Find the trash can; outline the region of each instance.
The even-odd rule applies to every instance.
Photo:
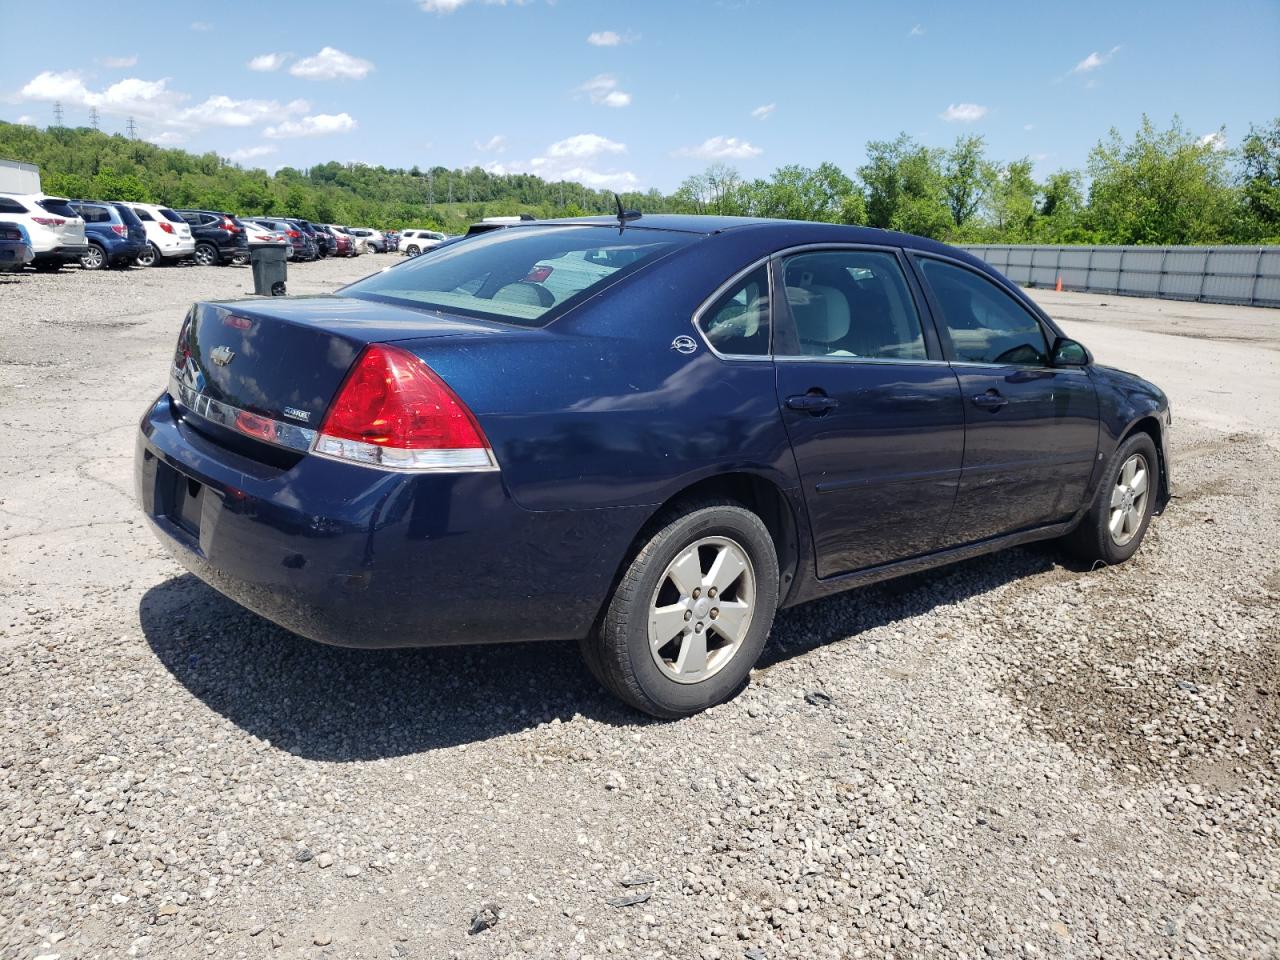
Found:
[[[284,296],[286,292],[287,268],[287,255],[284,245],[255,244],[250,246],[250,257],[255,293],[262,296]]]

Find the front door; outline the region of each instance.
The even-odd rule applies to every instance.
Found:
[[[976,270],[952,261],[922,256],[916,258],[937,309],[938,326],[960,385],[966,420],[966,438],[963,475],[947,535],[948,545],[957,545],[1068,519],[1081,506],[1098,454],[1098,401],[1090,375],[1084,368],[1051,366],[1049,338],[1040,320],[1011,294]]]
[[[785,280],[773,339],[778,395],[802,484],[813,536],[818,577],[828,577],[928,553],[941,544],[959,483],[964,447],[964,411],[956,375],[942,359],[935,336],[924,325],[901,255],[892,249],[845,247],[798,253],[782,260],[775,275]]]

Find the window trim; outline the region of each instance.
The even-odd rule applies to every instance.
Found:
[[[692,315],[691,323],[699,339],[713,355],[722,360],[737,361],[772,362],[775,315],[774,295],[775,283],[773,261],[776,255],[771,253],[753,261],[750,265],[739,270],[718,286],[697,308]],[[736,285],[762,266],[767,268],[767,282],[770,295],[768,312],[769,326],[769,350],[764,354],[725,354],[718,351],[710,342],[700,324],[701,320],[706,313],[719,299]]]
[[[985,271],[954,257],[941,253],[913,249],[909,251],[908,259],[917,273],[920,285],[932,313],[944,356],[952,366],[963,368],[1035,370],[1070,371],[1084,374],[1088,367],[1057,367],[1052,364],[1053,345],[1057,339],[1066,337],[1043,311],[1019,291],[1010,290],[1007,285]],[[955,359],[944,313],[929,284],[919,260],[931,259],[964,269],[997,288],[1021,307],[1036,321],[1047,344],[1046,362],[1042,364],[1001,363]]]

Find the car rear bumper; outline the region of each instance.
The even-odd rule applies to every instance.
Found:
[[[191,256],[194,252],[196,245],[194,239],[180,240],[157,243],[161,256],[167,258],[174,258]]]
[[[34,261],[48,261],[77,262],[89,250],[87,241],[82,244],[59,245],[48,249],[37,251],[34,257]]]
[[[287,629],[317,641],[344,646],[389,647],[573,638],[588,632],[612,584],[614,572],[643,517],[634,509],[545,512],[525,511],[508,497],[500,473],[398,474],[306,455],[288,469],[265,465],[225,448],[180,418],[166,394],[151,407],[142,420],[136,446],[135,477],[137,496],[161,543],[188,570],[226,596]]]

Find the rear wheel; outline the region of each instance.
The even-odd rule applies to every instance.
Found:
[[[196,246],[193,256],[194,261],[197,265],[204,266],[212,266],[217,265],[219,261],[219,257],[217,249],[213,245],[206,243],[201,243]]]
[[[142,253],[135,260],[138,266],[145,267],[152,267],[161,261],[161,254],[153,243],[148,243]]]
[[[1159,482],[1158,458],[1154,442],[1148,433],[1142,432],[1131,436],[1120,445],[1109,460],[1089,511],[1065,541],[1068,550],[1080,560],[1089,563],[1117,564],[1129,559],[1138,549],[1147,531],[1154,508]]]
[[[730,698],[742,688],[766,641],[777,608],[779,579],[777,556],[771,536],[759,517],[737,504],[717,502],[697,505],[673,516],[655,532],[628,567],[611,598],[595,636],[582,642],[588,667],[615,695],[635,708],[662,719],[689,716]]]
[[[83,269],[90,270],[100,270],[105,268],[108,264],[108,259],[105,250],[96,244],[91,242],[86,251],[80,258],[80,263]]]

